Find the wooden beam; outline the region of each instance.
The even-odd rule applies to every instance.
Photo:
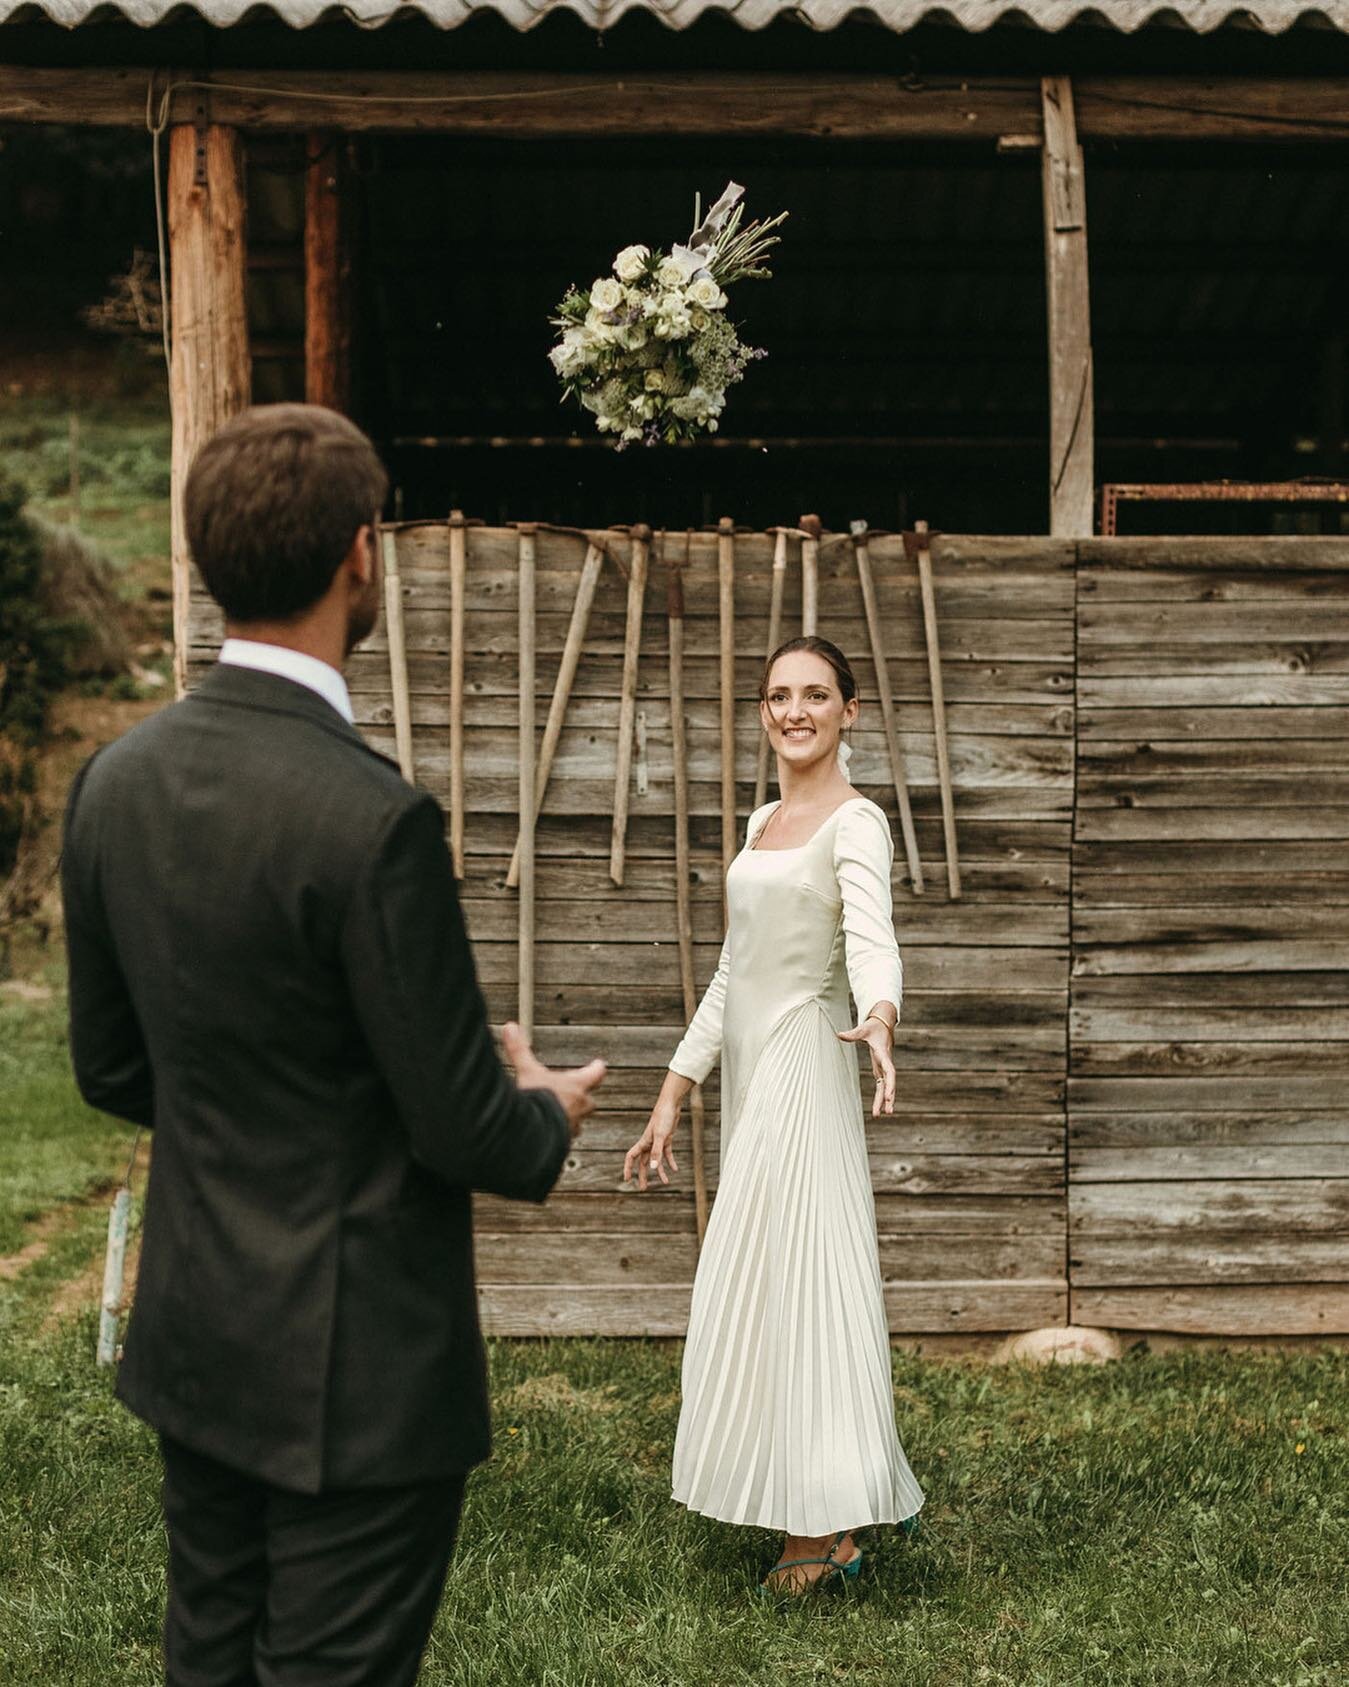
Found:
[[[350,248],[345,210],[345,157],[343,137],[335,131],[310,131],[306,138],[307,167],[306,172],[304,258],[305,272],[305,401],[346,413],[350,408]]]
[[[1044,77],[1042,85],[1043,126],[1042,167],[1050,385],[1050,452],[1049,531],[1052,536],[1088,537],[1092,536],[1094,474],[1094,411],[1083,156],[1076,132],[1072,83],[1067,76]]]
[[[171,281],[171,544],[176,687],[179,695],[185,691],[191,570],[181,503],[188,468],[199,447],[249,402],[251,373],[245,302],[245,212],[241,140],[236,130],[215,124],[205,126],[177,125],[169,132],[168,223]]]
[[[636,134],[792,135],[856,139],[941,138],[993,143],[1006,134],[1038,140],[1042,135],[1040,80],[1029,76],[937,78],[911,90],[892,77],[851,74],[663,73],[657,77],[515,72],[283,71],[250,69],[234,86],[228,72],[210,78],[212,119],[254,131],[307,131],[317,122],[351,132],[414,131],[487,135]],[[1349,131],[1341,79],[1107,76],[1076,81],[1079,135],[1094,139],[1344,140]],[[0,121],[144,128],[149,68],[40,68],[0,65]],[[172,83],[171,117],[183,122],[203,82],[185,77]]]

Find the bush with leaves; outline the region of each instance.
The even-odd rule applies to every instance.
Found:
[[[51,698],[68,677],[68,653],[78,632],[78,623],[51,613],[44,601],[42,540],[35,526],[24,516],[24,493],[11,482],[0,481],[0,881],[0,930],[29,911],[30,893],[22,886],[21,856],[38,829],[37,755],[46,735]]]

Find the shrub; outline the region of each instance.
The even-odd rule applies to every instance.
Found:
[[[77,623],[51,611],[44,589],[43,544],[37,528],[24,516],[22,491],[11,483],[0,481],[0,879],[0,942],[7,926],[30,911],[36,892],[23,868],[23,856],[41,824],[36,795],[38,750],[46,735],[51,698],[68,676],[68,655],[77,634]]]

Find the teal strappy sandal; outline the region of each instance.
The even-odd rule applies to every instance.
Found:
[[[845,1529],[837,1533],[828,1553],[825,1557],[780,1562],[772,1567],[771,1575],[781,1570],[816,1564],[826,1565],[830,1567],[822,1576],[807,1584],[807,1590],[835,1582],[837,1578],[855,1580],[859,1572],[864,1553],[859,1547],[853,1558],[843,1563],[836,1562],[833,1555],[849,1531]],[[776,1597],[788,1592],[788,1588],[771,1585],[766,1579],[759,1584],[759,1593],[771,1597]]]
[[[902,1520],[899,1525],[907,1539],[911,1539],[918,1534],[920,1525],[920,1514],[916,1513],[908,1518]]]

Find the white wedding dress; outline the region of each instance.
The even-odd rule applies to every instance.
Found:
[[[673,1498],[691,1509],[723,1521],[814,1536],[915,1515],[925,1499],[902,1450],[895,1424],[889,1347],[856,1047],[836,1037],[855,1022],[848,1003],[849,984],[860,1015],[881,999],[901,1003],[902,969],[893,927],[890,886],[893,845],[887,817],[869,798],[846,800],[803,846],[761,851],[752,847],[775,802],[755,810],[727,878],[729,928],[715,975],[669,1067],[701,1083],[721,1054],[721,1176],[694,1282],[682,1377],[682,1403],[673,1456]]]

